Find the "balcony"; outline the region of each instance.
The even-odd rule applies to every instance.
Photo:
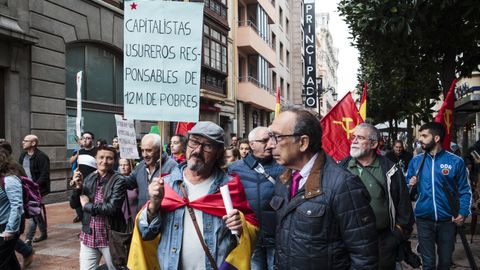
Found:
[[[237,48],[247,54],[258,54],[262,56],[265,60],[269,62],[269,68],[276,67],[276,59],[275,52],[271,44],[266,41],[261,37],[259,32],[255,25],[250,21],[245,21],[237,23],[239,26],[237,32]]]
[[[245,4],[246,5],[259,4],[265,11],[268,17],[268,23],[271,24],[276,23],[278,20],[275,8],[275,2],[271,0],[239,0],[239,2],[241,2]]]
[[[237,95],[237,99],[245,103],[251,104],[256,107],[260,107],[267,110],[271,111],[275,111],[275,105],[276,99],[273,90],[265,86],[260,84],[255,78],[249,76],[247,77],[240,77],[238,86]]]

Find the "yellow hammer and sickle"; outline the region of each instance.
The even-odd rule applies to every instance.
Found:
[[[448,109],[446,109],[444,115],[444,120],[447,127],[447,134],[450,135],[450,130],[451,130],[450,128],[452,124],[451,118],[452,116],[452,111]]]
[[[350,122],[353,122],[353,119],[349,117],[344,117],[343,116],[342,121],[333,121],[334,125],[335,124],[341,125],[343,129],[346,133],[348,141],[350,138],[350,134],[354,132],[355,127],[352,129],[350,129]]]

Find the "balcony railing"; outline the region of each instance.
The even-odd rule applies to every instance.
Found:
[[[255,23],[250,20],[245,20],[247,21],[239,21],[238,24],[239,27],[242,26],[250,27],[270,48],[274,49],[273,45],[271,41],[268,36],[266,36],[260,32],[255,24]]]
[[[272,88],[267,85],[261,83],[255,78],[251,76],[246,76],[248,77],[239,77],[239,82],[249,82],[255,85],[259,88],[263,89],[273,95],[275,95],[275,94]]]

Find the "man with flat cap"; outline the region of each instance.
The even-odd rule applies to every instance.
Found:
[[[187,137],[186,162],[175,168],[170,175],[160,178],[154,178],[148,189],[150,200],[140,212],[132,242],[129,258],[128,267],[132,269],[215,269],[222,267],[235,267],[235,269],[249,269],[251,252],[253,247],[257,231],[257,222],[253,212],[248,206],[243,188],[238,177],[228,175],[221,169],[224,161],[224,130],[213,122],[205,121],[199,121],[189,132]],[[227,214],[219,189],[225,185],[229,186],[233,206],[233,210]],[[152,247],[151,243],[155,238],[158,242],[158,246]]]

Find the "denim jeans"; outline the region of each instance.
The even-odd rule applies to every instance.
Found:
[[[99,263],[103,255],[106,264],[109,270],[114,270],[116,269],[112,261],[109,249],[109,247],[105,247],[93,248],[88,247],[81,242],[80,243],[80,257],[79,255],[80,263],[80,270],[96,270],[99,265]]]
[[[274,264],[275,246],[268,247],[264,247],[259,245],[258,244],[252,254],[251,261],[251,270],[273,270]]]
[[[417,228],[419,245],[419,249],[422,259],[423,269],[426,270],[433,269],[446,270],[450,269],[451,262],[455,241],[455,236],[456,224],[450,221],[441,221],[437,222],[425,219],[417,218],[416,222],[417,224]],[[438,265],[436,268],[436,255],[438,255]]]
[[[31,255],[33,251],[33,250],[32,246],[27,245],[25,242],[20,239],[17,239],[15,246],[15,251],[16,251],[22,255],[25,258]]]
[[[38,225],[38,227],[41,233],[41,235],[45,235],[47,234],[47,230],[45,220],[43,216],[43,210],[39,215],[32,217],[34,218],[29,219],[29,226],[26,235],[26,239],[28,240],[32,240],[34,236]]]
[[[14,238],[10,240],[6,241],[2,238],[0,240],[0,270],[19,270],[21,269],[15,253],[15,245],[19,236],[15,234]],[[0,232],[3,232],[5,228],[5,224],[0,224]]]

